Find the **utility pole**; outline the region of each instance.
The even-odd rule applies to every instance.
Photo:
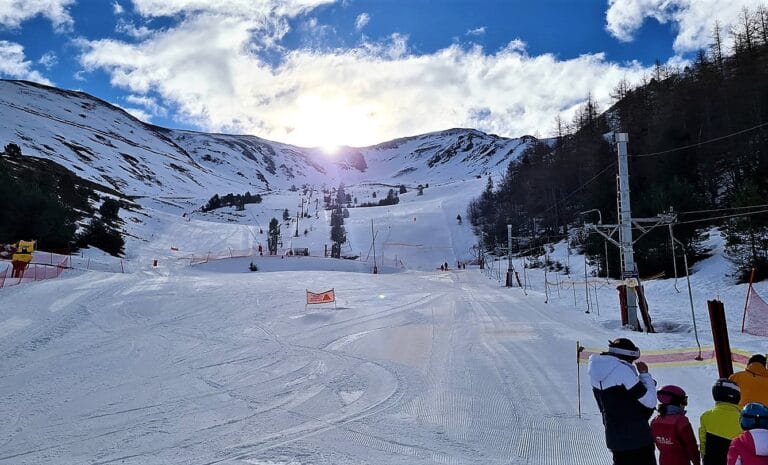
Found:
[[[622,279],[635,279],[635,285],[638,282],[635,267],[632,236],[632,223],[628,167],[628,153],[627,149],[628,139],[628,133],[617,133],[615,137],[618,153],[618,163],[619,173],[618,177],[619,191],[619,223],[622,264]],[[637,315],[637,299],[634,292],[627,292],[628,325],[639,332],[640,327]]]

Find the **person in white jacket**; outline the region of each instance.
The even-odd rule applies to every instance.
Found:
[[[609,343],[608,352],[590,356],[588,369],[595,398],[603,418],[607,447],[612,452],[614,465],[656,465],[654,442],[649,424],[649,420],[654,411],[656,403],[656,384],[651,376],[645,363],[636,361],[640,356],[640,349],[628,338],[619,338]]]

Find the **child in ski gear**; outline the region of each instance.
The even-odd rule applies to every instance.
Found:
[[[740,422],[743,432],[731,442],[727,457],[727,465],[768,465],[768,407],[759,403],[749,403],[741,410]]]
[[[660,404],[658,408],[659,414],[651,422],[651,428],[655,443],[659,451],[659,465],[700,465],[700,456],[696,441],[691,424],[685,415],[684,408],[687,404],[687,395],[682,388],[672,385],[668,385],[661,388],[656,394]]]
[[[656,465],[653,439],[648,422],[655,408],[655,382],[648,372],[646,364],[640,361],[632,365],[640,356],[640,351],[630,339],[619,338],[609,343],[608,352],[590,356],[588,369],[595,398],[603,418],[607,447],[613,453],[613,465]]]
[[[699,432],[700,449],[704,465],[726,465],[728,450],[732,440],[742,432],[740,424],[740,412],[738,405],[741,397],[739,387],[736,383],[726,378],[721,378],[716,381],[712,388],[712,394],[715,401],[715,407],[701,414]]]
[[[765,355],[759,354],[755,354],[748,360],[748,364],[745,370],[731,375],[730,379],[739,385],[741,392],[741,399],[739,405],[742,409],[748,403],[753,402],[757,402],[768,406],[768,369],[766,369],[766,359]]]

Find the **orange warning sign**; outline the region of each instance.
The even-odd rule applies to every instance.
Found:
[[[318,304],[331,303],[335,302],[335,294],[334,289],[330,289],[321,293],[314,293],[307,290],[306,293],[306,304]]]

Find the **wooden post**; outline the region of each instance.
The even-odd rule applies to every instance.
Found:
[[[621,321],[622,326],[625,326],[629,324],[628,321],[627,292],[627,285],[623,284],[616,287],[619,294],[620,307]]]
[[[580,345],[579,341],[576,341],[576,353],[577,375],[577,388],[578,410],[578,417],[581,418],[581,406],[580,385],[580,366],[579,361],[580,353],[585,349]]]
[[[728,378],[733,372],[732,358],[723,303],[718,300],[711,300],[707,302],[708,308],[711,324],[716,359],[720,378]]]

